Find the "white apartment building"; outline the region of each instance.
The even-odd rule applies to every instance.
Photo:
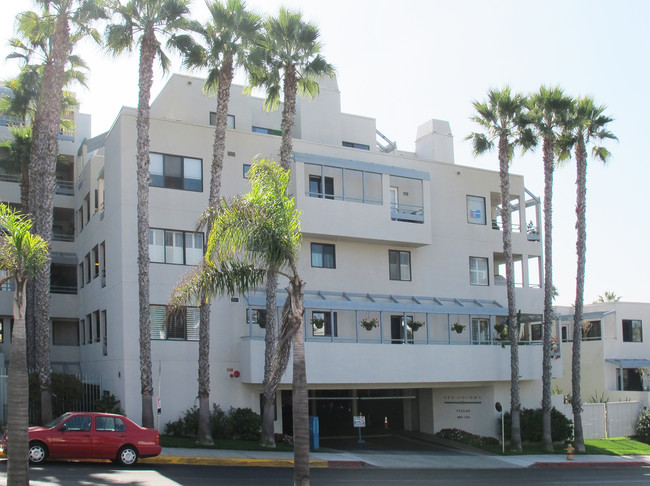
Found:
[[[494,326],[504,322],[507,311],[499,211],[500,193],[498,172],[458,165],[454,162],[453,139],[448,121],[430,120],[418,128],[415,153],[400,151],[378,139],[375,119],[342,113],[336,80],[323,80],[319,97],[311,101],[298,99],[290,190],[302,215],[303,239],[299,271],[306,284],[305,308],[307,369],[311,414],[319,416],[321,435],[354,432],[352,415],[365,414],[369,428],[434,432],[451,426],[484,435],[497,435],[495,402],[509,404],[510,350],[500,344]],[[140,418],[140,387],[136,221],[136,109],[123,106],[109,132],[75,145],[74,174],[69,180],[73,195],[57,195],[56,208],[65,209],[67,241],[55,241],[52,251],[61,253],[67,270],[76,265],[74,293],[52,295],[52,365],[54,370],[100,374],[103,388],[116,395],[129,416]],[[207,204],[216,102],[202,93],[204,79],[174,74],[151,105],[150,272],[154,394],[161,396],[160,428],[196,403],[198,356],[198,308],[188,306],[184,322],[173,327],[163,323],[164,307],[176,282],[202,256],[205,236],[195,230],[198,218]],[[211,316],[211,400],[227,410],[231,406],[260,410],[264,355],[264,291],[230,296],[214,301]],[[521,176],[511,175],[517,308],[522,309],[524,345],[519,348],[522,406],[538,408],[541,398],[541,350],[538,340],[543,305],[539,199],[527,191]],[[232,86],[221,195],[229,197],[249,191],[247,172],[255,155],[278,159],[281,111],[265,112],[262,99],[242,95],[242,86]],[[291,431],[291,366],[278,392],[276,431]],[[0,181],[0,199],[15,202],[19,200],[16,181]],[[7,330],[11,312],[10,292],[0,292],[0,314]],[[553,360],[554,377],[562,375],[562,359]],[[378,325],[368,330],[360,323],[374,319]],[[8,339],[4,338],[0,350],[8,358]],[[85,125],[81,124],[74,141],[79,142]],[[285,300],[282,291],[278,292],[278,306]]]

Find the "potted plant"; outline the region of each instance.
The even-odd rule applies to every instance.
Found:
[[[324,318],[312,317],[311,321],[312,325],[316,327],[318,329],[322,329],[325,323],[325,319]]]
[[[360,322],[360,325],[366,329],[367,331],[371,331],[374,328],[378,327],[378,320],[375,318],[367,319],[363,318]]]
[[[413,332],[417,331],[420,327],[424,326],[424,322],[418,321],[412,321],[408,323],[409,328],[410,327]]]
[[[451,327],[451,329],[459,334],[463,332],[466,326],[457,322],[455,322]]]

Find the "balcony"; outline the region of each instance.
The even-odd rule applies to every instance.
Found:
[[[302,230],[305,235],[329,236],[335,238],[373,240],[384,243],[412,246],[419,246],[431,243],[431,217],[427,213],[430,197],[429,173],[425,172],[353,160],[339,159],[310,154],[296,154],[295,189],[297,207],[307,215],[302,222]]]

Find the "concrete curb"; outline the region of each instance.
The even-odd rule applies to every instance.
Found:
[[[537,462],[528,467],[533,468],[578,468],[593,467],[597,468],[616,467],[648,467],[650,464],[643,461],[614,461],[592,462]]]
[[[294,463],[293,459],[269,459],[210,457],[194,457],[165,455],[140,460],[139,462],[143,464],[170,464],[193,465],[230,466],[271,467],[293,467]],[[314,459],[310,459],[310,468],[359,468],[367,466],[366,462],[360,461],[333,461]]]

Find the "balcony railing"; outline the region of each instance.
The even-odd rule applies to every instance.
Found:
[[[403,221],[420,223],[424,223],[424,217],[423,206],[412,205],[396,203],[391,203],[391,219],[394,221]]]
[[[60,294],[65,294],[72,295],[77,294],[77,287],[72,285],[51,285],[50,287],[50,291],[51,293]]]
[[[74,182],[72,181],[56,179],[56,186],[55,193],[61,195],[67,195],[71,196],[74,195]]]

